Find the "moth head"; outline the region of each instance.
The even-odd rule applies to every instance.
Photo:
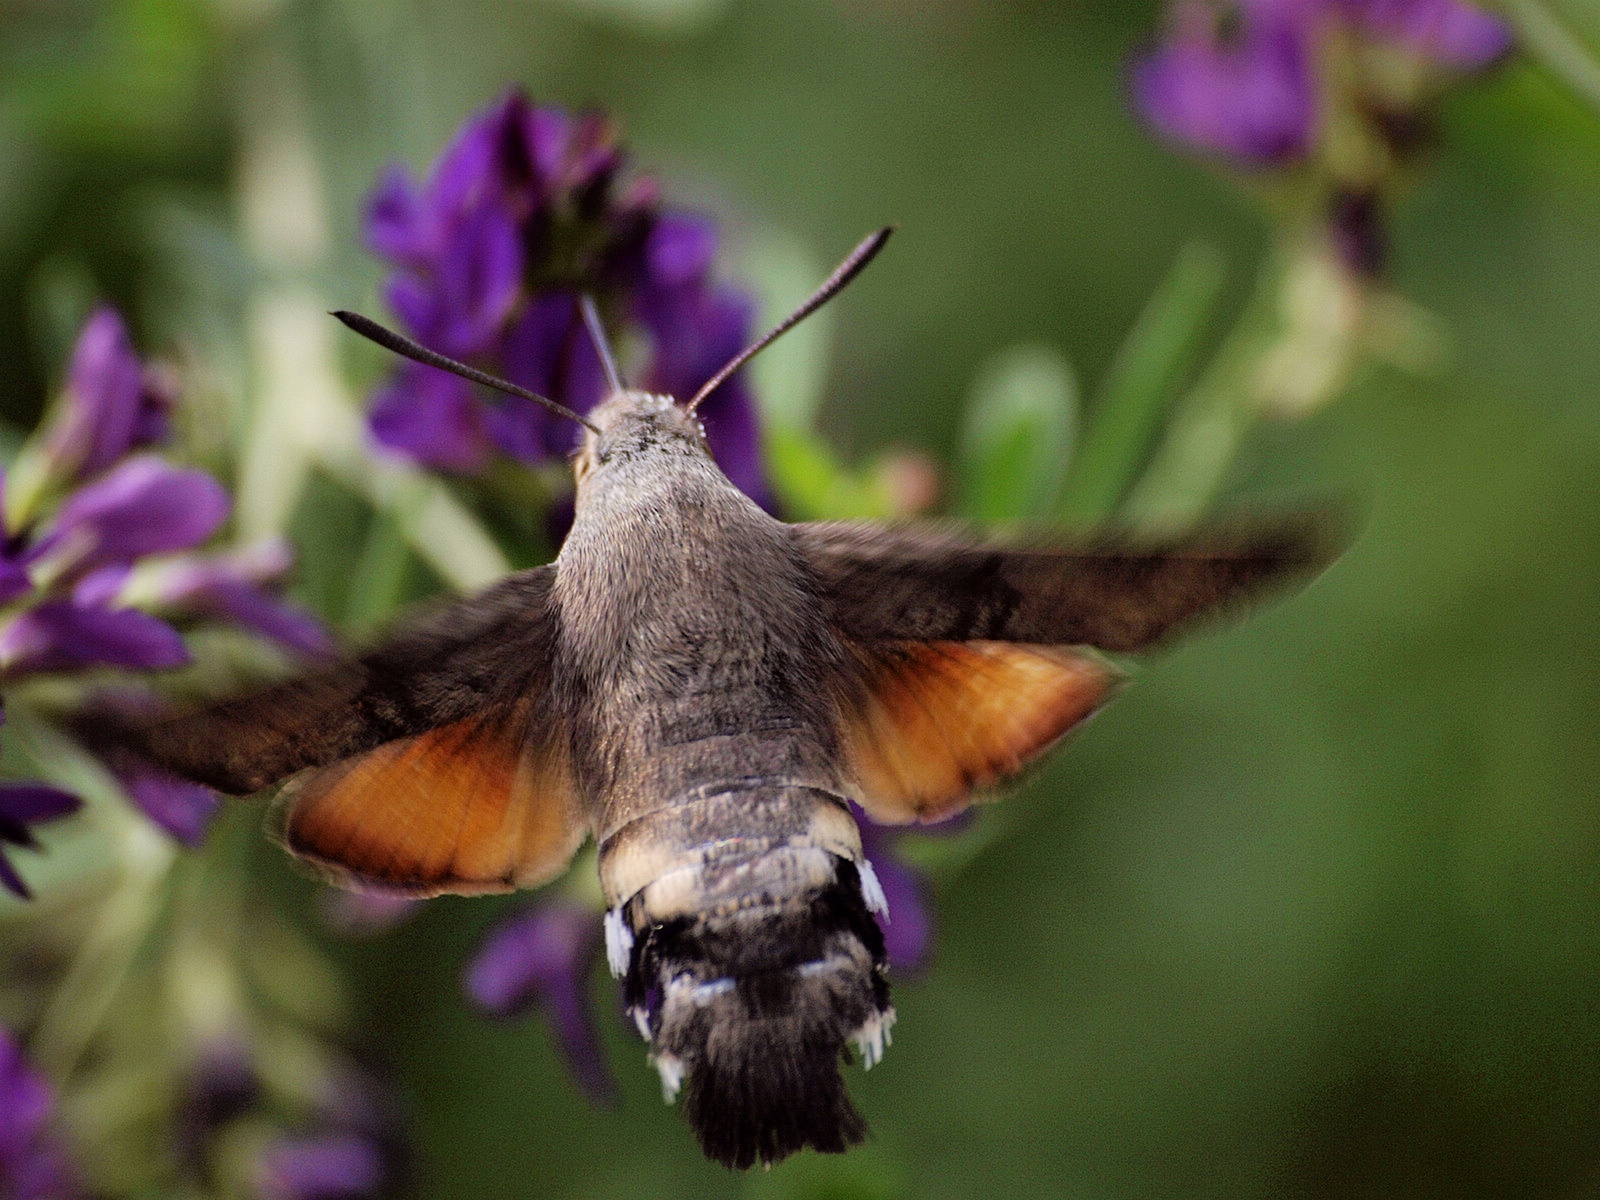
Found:
[[[587,486],[597,470],[651,453],[665,450],[707,455],[709,451],[701,422],[670,397],[621,387],[588,414],[591,424],[573,461],[575,477],[581,490]]]
[[[728,361],[681,406],[671,398],[626,388],[593,298],[586,295],[580,298],[580,311],[609,384],[610,397],[589,414],[584,442],[574,460],[574,472],[581,493],[601,468],[651,450],[684,449],[709,456],[704,431],[695,414],[703,401],[765,347],[834,296],[872,260],[890,236],[893,227],[884,227],[863,240],[795,311]]]

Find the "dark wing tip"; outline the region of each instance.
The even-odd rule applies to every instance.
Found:
[[[1081,640],[1106,651],[1121,652],[1154,648],[1255,607],[1269,597],[1303,588],[1341,556],[1351,542],[1350,524],[1326,511],[1259,519],[1227,519],[1170,539],[1127,537],[1098,538],[1086,547],[1081,589],[1068,606],[1079,617]]]

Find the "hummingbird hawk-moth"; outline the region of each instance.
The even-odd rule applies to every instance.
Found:
[[[687,405],[621,385],[588,416],[576,460],[576,517],[556,559],[412,622],[367,652],[256,692],[115,734],[127,747],[222,793],[251,794],[285,779],[282,823],[288,848],[355,885],[422,895],[496,892],[539,885],[559,875],[587,838],[598,840],[608,960],[670,1097],[682,1089],[687,1116],[707,1156],[734,1168],[775,1162],[804,1147],[838,1153],[865,1136],[839,1071],[853,1046],[870,1067],[882,1054],[894,1020],[879,924],[885,902],[849,807],[853,801],[879,823],[943,819],[1016,774],[1107,699],[1119,676],[1097,651],[1138,651],[1325,561],[1312,525],[1194,535],[1147,545],[1094,542],[1006,548],[945,531],[848,522],[787,524],[765,513],[714,464],[694,407],[754,352],[839,289],[883,245],[887,229],[866,240],[798,313],[731,363]],[[370,337],[436,364],[437,357],[350,314],[339,314]]]

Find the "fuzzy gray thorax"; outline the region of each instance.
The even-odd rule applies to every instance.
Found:
[[[818,610],[811,579],[783,524],[766,514],[730,483],[710,458],[697,423],[661,398],[626,392],[595,413],[602,434],[589,436],[580,464],[580,488],[574,524],[558,560],[554,592],[562,623],[560,673],[565,687],[580,694],[576,769],[602,843],[619,828],[700,789],[761,777],[838,792],[832,673],[844,653]]]

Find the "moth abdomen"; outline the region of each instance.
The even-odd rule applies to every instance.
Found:
[[[872,913],[882,905],[881,891],[860,853],[858,832],[839,798],[816,788],[779,788],[765,806],[738,792],[712,794],[689,803],[743,812],[745,832],[729,832],[708,843],[685,845],[663,873],[635,891],[608,916],[608,947],[613,967],[623,977],[625,1001],[650,1049],[669,1101],[682,1089],[686,1115],[708,1157],[736,1169],[777,1161],[803,1148],[839,1153],[864,1138],[866,1126],[850,1100],[839,1070],[853,1045],[870,1067],[881,1056],[892,1022],[882,934]],[[747,820],[775,800],[792,825],[789,834],[765,835]],[[666,810],[657,819],[684,832],[708,814]],[[602,855],[603,878],[620,860],[607,852],[626,848],[610,839]],[[638,864],[643,853],[619,856]]]

